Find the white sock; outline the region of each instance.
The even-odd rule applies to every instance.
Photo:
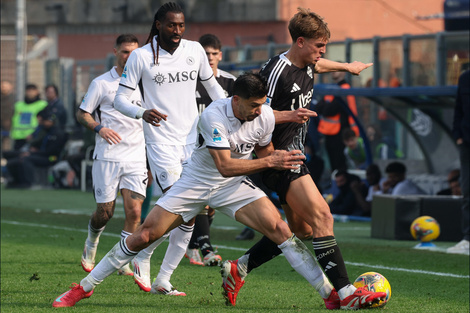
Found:
[[[95,267],[89,275],[80,282],[86,292],[90,291],[103,281],[104,279],[129,262],[137,253],[137,252],[132,251],[127,248],[126,240],[123,239],[117,243],[106,255]]]
[[[124,239],[133,234],[124,230],[122,230],[121,233],[121,238]]]
[[[249,254],[246,254],[244,255],[238,259],[237,268],[239,272],[240,277],[243,279],[247,276],[247,267],[249,258]]]
[[[95,246],[98,244],[100,235],[104,231],[105,227],[104,225],[102,228],[98,229],[93,228],[91,224],[91,220],[90,219],[88,226],[88,231],[87,244],[90,246]]]
[[[140,251],[137,256],[139,259],[143,259],[147,258],[150,259],[154,251],[169,235],[169,233],[167,233],[162,236],[162,237],[155,241],[150,245],[146,248]]]
[[[339,290],[338,291],[338,296],[339,296],[341,300],[343,300],[347,297],[355,292],[357,288],[350,284],[348,284],[348,285],[344,287]]]
[[[186,252],[187,247],[192,235],[192,233],[195,225],[189,226],[183,224],[174,229],[170,233],[169,244],[159,272],[156,278],[156,281],[170,281],[171,276],[183,257]]]
[[[284,255],[292,267],[308,281],[320,294],[322,298],[327,299],[332,291],[333,287],[323,272],[321,268],[317,263],[313,255],[303,243],[294,234],[293,236],[278,246],[282,251]]]

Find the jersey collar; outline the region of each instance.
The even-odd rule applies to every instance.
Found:
[[[120,75],[118,74],[116,70],[117,66],[114,66],[110,71],[110,73],[113,79],[116,79],[120,77]]]

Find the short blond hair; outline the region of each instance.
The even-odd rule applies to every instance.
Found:
[[[297,13],[293,16],[289,22],[288,29],[290,33],[291,37],[294,43],[299,37],[311,38],[314,39],[324,39],[328,41],[330,37],[330,32],[326,22],[324,22],[323,18],[316,13],[312,12],[308,9],[299,7]]]

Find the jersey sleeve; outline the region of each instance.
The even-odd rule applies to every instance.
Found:
[[[127,61],[121,76],[120,85],[128,87],[132,89],[136,89],[139,82],[142,76],[143,66],[143,60],[139,57],[140,55],[138,51],[136,51],[140,49],[135,49],[137,50],[132,51]]]
[[[261,116],[265,117],[264,118],[265,128],[264,126],[265,131],[264,135],[261,137],[258,144],[263,147],[268,145],[271,141],[272,135],[273,130],[274,132],[275,123],[275,119],[273,111],[269,105],[265,104],[262,108],[262,112]]]
[[[197,44],[197,49],[199,56],[200,60],[199,73],[199,77],[201,81],[205,81],[209,79],[213,76],[213,71],[210,65],[206,55],[205,51],[199,43],[195,43]]]
[[[90,85],[87,92],[82,101],[79,108],[84,111],[91,114],[94,112],[101,102],[101,98],[102,96],[100,91],[100,87],[99,83],[95,80],[93,80]]]
[[[227,132],[226,128],[220,120],[216,114],[204,111],[202,115],[201,115],[199,132],[203,137],[206,144],[206,147],[216,149],[230,149],[230,144],[227,137]]]

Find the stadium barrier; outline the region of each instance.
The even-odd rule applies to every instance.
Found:
[[[435,241],[459,241],[462,239],[461,222],[461,215],[462,197],[452,196],[417,196],[419,195],[407,196],[378,195],[373,197],[372,206],[372,212],[371,237],[379,239],[404,240],[414,240],[410,232],[411,223],[418,217],[427,215],[436,219],[440,225],[440,235]]]

